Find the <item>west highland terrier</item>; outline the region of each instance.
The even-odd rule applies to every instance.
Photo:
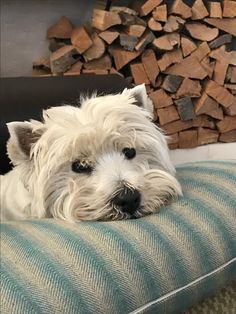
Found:
[[[63,219],[70,222],[99,220],[106,221],[141,217],[148,214],[155,213],[169,198],[181,195],[181,187],[175,177],[175,170],[170,160],[166,139],[161,131],[152,121],[152,104],[146,93],[144,84],[131,89],[125,89],[122,93],[114,95],[97,96],[81,99],[80,107],[76,107],[67,105],[48,109],[43,112],[43,122],[32,120],[28,122],[12,122],[7,124],[10,136],[7,146],[8,155],[15,167],[7,174],[1,177],[1,211],[3,220],[51,217]]]

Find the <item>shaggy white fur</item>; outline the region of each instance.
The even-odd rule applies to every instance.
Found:
[[[66,106],[54,107],[43,112],[43,122],[36,121],[24,122],[13,122],[8,124],[10,136],[7,147],[9,156],[15,167],[7,174],[1,177],[1,207],[2,219],[22,219],[31,218],[54,217],[72,222],[84,220],[111,220],[133,218],[156,212],[170,197],[181,195],[181,187],[175,177],[175,170],[170,160],[165,136],[161,131],[152,121],[152,105],[146,93],[145,86],[141,85],[131,89],[125,89],[121,94],[102,96],[81,99],[81,107]],[[138,191],[140,199],[132,212],[113,201],[116,196],[126,189],[132,196],[133,191]]]

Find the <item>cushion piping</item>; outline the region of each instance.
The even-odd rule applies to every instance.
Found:
[[[161,302],[165,299],[174,295],[186,289],[212,275],[223,269],[231,264],[235,261],[236,261],[236,256],[229,261],[220,266],[212,271],[192,281],[186,285],[176,289],[162,296],[155,300],[151,301],[144,305],[129,313],[132,314],[137,314],[147,309],[151,306],[155,304],[157,304]]]

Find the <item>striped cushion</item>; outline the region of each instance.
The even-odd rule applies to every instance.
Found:
[[[218,161],[187,164],[178,167],[177,173],[183,187],[184,197],[170,205],[163,208],[160,213],[136,220],[112,222],[96,222],[73,225],[50,219],[6,223],[1,225],[1,254],[2,298],[1,313],[21,314],[34,313],[99,313],[122,313],[178,313],[191,305],[208,296],[236,277],[236,163]]]

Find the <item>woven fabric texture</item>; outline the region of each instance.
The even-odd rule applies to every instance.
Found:
[[[146,313],[177,314],[199,301],[213,294],[236,277],[236,162],[214,161],[187,164],[177,167],[177,175],[182,185],[184,196],[171,204],[162,208],[159,213],[135,220],[111,222],[88,222],[72,225],[65,222],[49,219],[2,223],[1,228],[1,314],[51,313],[80,314],[107,314]]]
[[[206,299],[195,306],[191,307],[188,311],[184,312],[184,314],[235,314],[236,312],[236,281],[233,281],[230,285],[225,288],[222,289],[215,295]]]

